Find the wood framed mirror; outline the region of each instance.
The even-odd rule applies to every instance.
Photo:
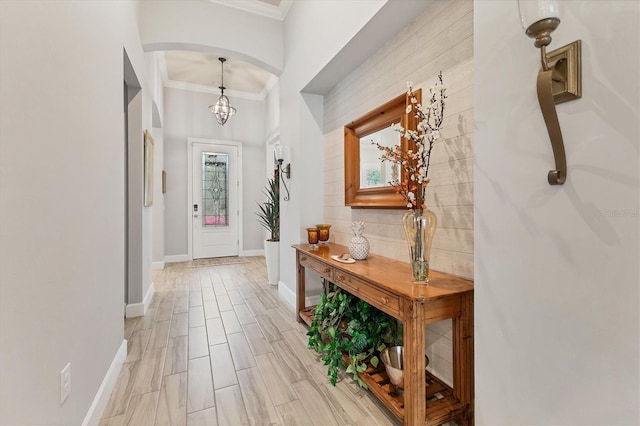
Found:
[[[376,208],[401,209],[406,208],[407,203],[388,182],[397,179],[402,180],[404,173],[401,168],[388,162],[383,163],[380,159],[380,150],[371,142],[374,141],[387,146],[394,146],[400,144],[405,148],[409,142],[390,126],[399,122],[404,129],[416,130],[417,120],[414,113],[406,114],[406,108],[410,100],[408,94],[404,93],[389,101],[354,121],[344,126],[345,189],[345,205],[354,208]],[[421,90],[416,90],[414,95],[419,103],[421,102]]]

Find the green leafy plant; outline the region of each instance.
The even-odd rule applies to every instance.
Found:
[[[263,192],[267,197],[267,201],[258,204],[259,210],[256,214],[261,225],[270,232],[270,239],[267,241],[279,241],[280,229],[280,213],[279,190],[279,182],[275,179],[268,178],[268,183]]]
[[[398,322],[392,317],[334,285],[330,284],[329,291],[323,294],[314,312],[314,317],[307,335],[309,336],[308,345],[321,355],[321,359],[328,368],[327,374],[334,387],[339,378],[340,367],[346,367],[346,372],[352,375],[355,381],[362,387],[366,389],[366,385],[357,374],[365,371],[368,363],[375,367],[379,364],[378,354],[385,348],[396,343],[398,339]],[[343,360],[343,353],[348,357],[348,363]]]

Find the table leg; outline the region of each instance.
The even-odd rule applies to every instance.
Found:
[[[297,306],[296,314],[296,318],[297,322],[301,323],[305,322],[301,319],[300,313],[305,307],[305,267],[301,265],[300,258],[300,251],[296,251],[297,275],[296,308]]]
[[[460,317],[453,318],[453,380],[454,394],[458,400],[468,406],[460,421],[463,426],[474,424],[474,344],[473,331],[474,333],[473,293],[469,292],[461,295]]]
[[[406,303],[405,311],[404,336],[404,425],[424,425],[426,417],[426,397],[425,374],[425,337],[423,304],[418,301]]]

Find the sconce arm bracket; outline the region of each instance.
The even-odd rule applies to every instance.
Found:
[[[552,81],[553,69],[542,71],[538,74],[537,85],[538,99],[541,110],[547,129],[551,143],[555,160],[555,169],[548,172],[548,181],[550,185],[559,185],[565,183],[567,170],[565,153],[563,140],[552,91]]]
[[[565,183],[567,175],[566,158],[563,139],[555,105],[570,100],[581,98],[581,42],[579,40],[568,45],[555,50],[546,54],[546,58],[549,65],[548,70],[540,69],[537,80],[537,94],[540,107],[547,129],[551,143],[555,161],[555,169],[548,172],[548,184],[553,185],[561,185]]]
[[[282,168],[283,160],[284,159],[279,159],[277,160],[278,166],[277,164],[278,172],[280,177],[280,181],[283,185],[285,189],[286,193],[286,194],[283,198],[284,201],[289,201],[290,199],[290,195],[289,190],[283,177],[284,174],[288,179],[290,179],[291,173],[291,166],[289,162],[286,167]]]

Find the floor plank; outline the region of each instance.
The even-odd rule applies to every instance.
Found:
[[[295,400],[297,397],[291,387],[292,383],[288,382],[281,372],[280,367],[275,363],[274,356],[272,353],[256,356],[255,358],[257,365],[265,383],[269,390],[271,398],[276,406]]]
[[[242,303],[243,304],[238,304],[234,305],[234,309],[237,317],[241,325],[245,325],[251,323],[256,323],[256,318],[246,304]]]
[[[265,314],[261,316],[256,317],[256,321],[263,333],[267,341],[270,343],[284,339],[279,329],[275,325],[269,316]]]
[[[280,366],[283,373],[287,378],[290,383],[294,383],[300,381],[309,379],[309,375],[305,367],[289,344],[286,341],[283,340],[277,341],[271,344],[275,358],[275,362]]]
[[[243,326],[243,329],[253,355],[258,355],[273,352],[272,348],[265,338],[260,328],[257,323],[251,323]]]
[[[251,352],[249,345],[245,337],[244,333],[235,333],[227,336],[232,357],[236,370],[240,370],[257,366]]]
[[[189,327],[191,328],[203,326],[205,325],[205,319],[203,306],[193,306],[189,307]]]
[[[186,297],[182,297],[176,298],[174,305],[173,313],[176,314],[183,313],[187,313],[189,309],[189,298],[187,295]]]
[[[151,348],[166,347],[168,342],[170,327],[170,320],[164,321],[156,322],[153,328],[148,346]]]
[[[267,314],[271,319],[278,329],[282,332],[287,331],[293,329],[293,325],[291,320],[286,318],[282,315],[278,309],[268,309]]]
[[[168,302],[163,302],[160,304],[158,312],[155,320],[158,321],[163,321],[170,320],[172,316],[173,310],[173,301],[166,301]]]
[[[127,350],[128,354],[125,362],[131,362],[136,361],[141,359],[144,352],[148,344],[152,331],[151,329],[141,329],[132,333],[131,338],[127,342]]]
[[[224,342],[223,344],[215,345],[210,347],[210,358],[213,377],[214,389],[219,389],[237,384],[237,380],[234,366],[228,344]]]
[[[180,336],[188,336],[188,312],[180,313],[174,314],[171,320],[171,324],[169,336],[170,338],[174,338]]]
[[[159,397],[155,422],[155,425],[160,426],[168,425],[179,426],[186,425],[186,406],[187,384],[187,373],[185,372],[164,377]]]
[[[230,300],[234,306],[240,304],[244,304],[244,299],[239,291],[240,290],[235,290],[229,291],[229,289],[227,289],[227,296],[228,294]]]
[[[166,350],[166,346],[165,348],[150,348],[146,350],[140,363],[138,369],[132,392],[133,395],[143,394],[160,390]]]
[[[158,309],[156,308],[149,308],[144,316],[142,317],[139,329],[149,329],[153,328]]]
[[[213,300],[205,300],[204,305],[205,319],[217,318],[220,317],[220,313],[218,307],[217,301],[215,299]]]
[[[149,425],[153,424],[155,416],[155,410],[160,392],[156,391],[132,396],[125,418],[124,424],[130,426]]]
[[[187,417],[187,426],[213,426],[217,425],[216,409],[214,407],[208,409],[188,414]]]
[[[189,359],[199,358],[208,355],[208,350],[207,331],[206,327],[198,327],[189,329],[189,334],[188,338],[189,342],[189,354],[188,352]]]
[[[216,400],[218,404],[218,407],[224,407],[217,410],[218,420],[218,425],[223,426],[230,426],[249,425],[249,419],[244,404],[239,386],[235,385],[221,389],[215,391]]]
[[[223,324],[222,319],[220,318],[213,318],[206,321],[206,325],[208,337],[208,341],[210,346],[227,342],[227,338]]]
[[[274,406],[268,390],[257,368],[256,367],[239,371],[237,374],[240,387],[249,419],[250,425],[277,424],[280,420]]]
[[[209,357],[203,357],[189,360],[188,373],[187,413],[191,413],[215,406],[210,363]]]
[[[297,400],[278,406],[277,409],[283,421],[283,424],[289,426],[312,426],[313,424],[309,416],[306,412],[301,402]]]
[[[218,294],[216,293],[217,297],[216,297],[218,305],[220,311],[224,311],[233,310],[233,306],[227,294]]]
[[[227,334],[237,333],[243,331],[240,323],[238,320],[234,310],[228,311],[222,311],[221,314],[222,319],[226,335]]]
[[[325,408],[329,405],[329,402],[324,395],[319,389],[317,385],[315,386],[311,385],[307,380],[303,380],[292,385],[295,392],[296,392],[298,399],[302,404],[306,412],[315,425],[328,425],[339,424],[338,421],[332,411]]]
[[[188,336],[180,336],[175,338],[169,339],[169,341],[165,358],[164,373],[165,376],[187,371],[188,359]]]
[[[207,287],[202,288],[202,292],[203,302],[211,301],[216,299],[216,297],[212,287],[209,286]]]
[[[103,413],[103,417],[107,418],[122,415],[125,413],[130,399],[139,363],[139,361],[134,361],[136,362],[125,363],[122,368],[110,397]]]
[[[201,291],[199,287],[199,285],[196,285],[192,284],[192,290],[190,290],[189,301],[189,306],[190,308],[196,306],[202,306],[203,304],[202,296]]]

